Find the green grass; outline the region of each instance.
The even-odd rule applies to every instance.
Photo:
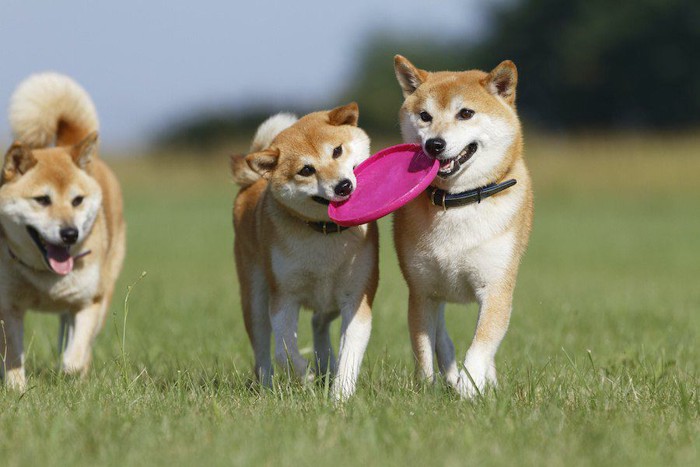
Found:
[[[412,361],[405,316],[407,292],[397,266],[387,219],[381,222],[381,281],[374,309],[374,326],[356,397],[341,409],[331,405],[323,386],[302,386],[282,379],[274,390],[259,392],[249,384],[252,356],[242,323],[232,256],[231,202],[234,194],[223,154],[211,163],[157,158],[113,162],[125,189],[129,233],[127,259],[110,319],[96,343],[93,371],[86,381],[73,380],[57,374],[56,317],[32,313],[27,321],[26,340],[30,389],[24,395],[0,390],[0,465],[326,465],[466,465],[689,465],[698,463],[700,330],[700,186],[691,174],[700,173],[699,141],[691,137],[634,139],[599,137],[573,140],[542,138],[529,140],[528,157],[536,188],[535,229],[520,273],[511,328],[497,356],[500,388],[475,401],[461,401],[442,385],[419,387],[412,381]],[[475,307],[449,306],[447,322],[460,355],[465,353],[475,322]],[[300,339],[307,352],[311,344],[308,313],[302,316]],[[123,338],[126,286],[137,281],[144,270],[148,273],[132,288]]]

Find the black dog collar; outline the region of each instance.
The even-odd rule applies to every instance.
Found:
[[[314,230],[321,233],[325,235],[342,232],[350,227],[344,227],[332,222],[326,222],[322,221],[316,222],[307,221],[306,224]]]
[[[432,204],[441,207],[445,210],[450,208],[463,206],[474,203],[480,203],[482,200],[509,188],[517,183],[516,179],[511,179],[499,184],[492,183],[484,187],[479,188],[460,193],[451,194],[443,190],[430,186],[426,190]]]

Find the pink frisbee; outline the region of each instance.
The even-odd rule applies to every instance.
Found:
[[[387,148],[373,155],[358,166],[354,171],[357,181],[357,187],[348,200],[340,202],[331,202],[328,211],[330,219],[341,226],[354,226],[374,221],[398,209],[412,200],[425,190],[434,179],[439,169],[439,163],[436,159],[426,155],[418,144],[402,144]]]

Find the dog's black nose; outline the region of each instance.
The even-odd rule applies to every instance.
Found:
[[[79,230],[74,227],[67,227],[60,229],[60,236],[63,241],[67,244],[71,245],[75,243],[78,239],[79,235]]]
[[[347,196],[351,194],[353,190],[353,186],[352,182],[348,179],[344,179],[337,184],[334,189],[335,194],[339,196]]]
[[[432,138],[427,140],[425,144],[425,148],[429,155],[436,157],[443,152],[446,146],[446,141],[441,138]]]

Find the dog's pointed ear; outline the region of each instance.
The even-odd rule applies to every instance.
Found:
[[[277,165],[280,153],[279,154],[279,149],[273,148],[268,148],[261,151],[248,154],[245,159],[251,169],[267,180]]]
[[[348,125],[357,126],[359,117],[359,108],[356,102],[352,102],[346,105],[338,107],[329,111],[328,116],[330,124],[335,126]]]
[[[14,142],[5,155],[2,172],[1,183],[4,183],[12,180],[22,175],[34,166],[37,162],[30,148],[18,142]]]
[[[404,98],[405,98],[412,94],[427,78],[429,73],[414,66],[411,62],[401,55],[396,55],[394,58],[394,66],[396,77],[402,89]]]
[[[492,70],[482,82],[485,87],[491,94],[500,96],[511,105],[514,105],[516,95],[517,77],[518,79],[517,69],[514,63],[509,60],[505,60]]]
[[[71,155],[76,165],[80,168],[87,171],[97,150],[98,140],[98,132],[92,132],[81,141],[73,146],[71,149]]]

